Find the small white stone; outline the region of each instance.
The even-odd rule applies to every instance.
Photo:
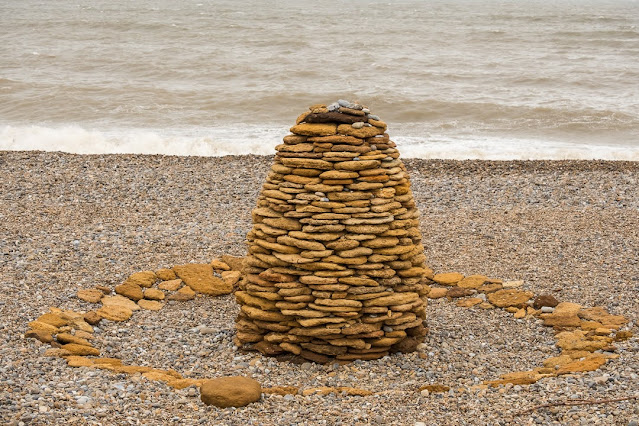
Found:
[[[88,404],[91,400],[91,398],[87,396],[80,396],[76,398],[76,403],[79,405],[83,405]]]
[[[541,312],[544,313],[550,313],[554,312],[555,308],[554,307],[544,306],[541,308]]]
[[[352,127],[356,129],[359,129],[363,128],[365,123],[363,122],[356,122],[352,124]]]
[[[422,396],[427,397],[429,396],[429,391],[426,389],[425,389],[420,392],[420,393]]]

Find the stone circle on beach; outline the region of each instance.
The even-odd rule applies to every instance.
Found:
[[[290,132],[276,148],[277,153],[252,214],[254,225],[247,237],[249,247],[244,271],[246,276],[235,295],[242,308],[237,320],[237,343],[269,355],[293,354],[315,362],[344,361],[381,358],[391,352],[413,352],[426,333],[423,296],[430,290],[425,276],[433,273],[426,268],[417,210],[410,187],[409,178],[395,145],[386,132],[386,124],[361,104],[340,100],[332,105],[314,105],[298,117]]]
[[[258,383],[239,376],[214,379],[186,377],[172,368],[158,368],[123,362],[121,359],[100,357],[101,351],[93,342],[94,329],[104,321],[124,323],[140,310],[159,311],[168,303],[184,303],[199,297],[213,297],[231,293],[238,285],[244,259],[226,255],[207,264],[190,264],[133,273],[125,282],[114,289],[100,285],[90,289],[79,290],[75,296],[80,300],[101,305],[98,309],[87,311],[63,310],[55,307],[28,324],[29,329],[24,336],[51,346],[43,356],[64,358],[70,367],[82,367],[112,372],[164,383],[175,390],[191,387],[199,388],[203,403],[221,407],[240,406],[259,400],[259,394],[292,395],[328,395],[332,393],[357,396],[368,396],[376,393],[370,390],[345,386],[308,387],[301,383],[261,388]],[[431,274],[433,285],[427,296],[428,299],[446,299],[460,308],[482,310],[502,309],[513,314],[514,319],[531,321],[540,320],[544,325],[553,329],[560,354],[540,361],[541,366],[525,371],[513,371],[493,380],[488,380],[469,388],[457,387],[459,392],[474,391],[505,385],[528,385],[545,378],[597,370],[610,359],[619,358],[614,343],[632,338],[633,332],[622,328],[629,322],[624,316],[611,314],[601,307],[587,308],[575,303],[558,301],[550,295],[536,295],[531,291],[522,289],[523,281],[505,281],[480,275],[465,276],[455,272]],[[454,389],[454,383],[444,384],[439,383],[419,386],[413,389],[425,396]],[[427,360],[426,349],[422,342],[416,346],[420,357]],[[142,292],[143,298],[137,299],[138,290]],[[221,388],[228,390],[220,395]]]

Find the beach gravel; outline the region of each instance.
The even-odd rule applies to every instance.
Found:
[[[471,390],[471,386],[504,374],[539,367],[542,360],[559,353],[552,332],[537,320],[517,319],[501,309],[460,308],[446,298],[429,301],[427,312],[430,331],[419,351],[344,365],[291,364],[234,349],[234,320],[239,310],[232,295],[198,297],[188,302],[169,301],[160,313],[141,309],[126,322],[101,321],[92,342],[104,357],[118,357],[126,363],[174,370],[193,379],[243,375],[257,380],[263,388],[296,386],[300,393],[263,394],[261,400],[242,408],[204,406],[195,387],[175,391],[159,381],[83,367],[71,369],[63,359],[42,356],[48,345],[24,337],[28,323],[54,307],[89,311],[97,306],[76,297],[77,291],[101,285],[112,287],[122,284],[131,273],[193,263],[206,263],[224,254],[244,256],[244,239],[251,226],[251,210],[273,158],[263,156],[195,157],[123,155],[81,155],[35,152],[0,152],[0,418],[3,424],[331,424],[607,424],[627,425],[639,420],[638,400],[592,405],[546,407],[518,416],[514,414],[537,405],[573,399],[615,399],[639,393],[639,341],[636,336],[616,344],[619,356],[594,372],[543,379],[532,385],[513,385]],[[480,274],[509,281],[523,281],[521,289],[588,306],[599,306],[628,318],[635,335],[639,313],[639,164],[629,162],[571,161],[490,162],[407,159],[414,196],[419,207],[428,265],[437,272]],[[344,392],[304,395],[302,389],[329,386],[370,390],[374,394],[362,397]],[[418,391],[424,385],[450,386],[447,392]]]

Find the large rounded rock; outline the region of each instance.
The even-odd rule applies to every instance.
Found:
[[[533,306],[536,309],[540,309],[543,307],[556,307],[559,303],[559,302],[554,296],[546,294],[543,294],[538,296],[534,299]]]
[[[213,405],[221,408],[232,407],[239,407],[247,405],[260,399],[261,395],[261,387],[259,382],[248,377],[237,376],[233,377],[225,377],[207,380],[202,385],[200,389],[201,395],[201,400],[208,405]]]

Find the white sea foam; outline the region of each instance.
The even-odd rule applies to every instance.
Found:
[[[394,139],[401,150],[403,157],[412,158],[465,160],[470,159],[495,160],[594,160],[639,161],[639,146],[625,145],[606,145],[569,143],[557,141],[503,138],[475,138],[450,140],[438,139],[427,141],[419,137],[398,137]]]
[[[86,129],[73,125],[53,128],[40,126],[6,126],[0,130],[0,150],[27,150],[58,151],[81,154],[154,154],[188,156],[215,156],[248,154],[265,155],[274,153],[274,146],[281,142],[282,128],[265,129],[245,127],[246,132],[242,135],[216,128],[193,131],[132,129],[128,130],[110,130],[106,131]]]
[[[266,127],[244,126],[239,130],[235,128],[179,129],[165,130],[90,130],[75,126],[66,126],[54,128],[39,126],[6,126],[0,129],[0,150],[26,150],[59,151],[81,154],[151,154],[189,156],[214,156],[254,154],[259,155],[270,155],[275,153],[274,148],[286,133],[285,128],[277,126]],[[628,145],[588,145],[545,140],[490,138],[465,138],[448,139],[441,137],[401,136],[393,137],[404,158],[447,159],[523,160],[556,159],[590,160],[594,159],[639,161],[639,147]]]

